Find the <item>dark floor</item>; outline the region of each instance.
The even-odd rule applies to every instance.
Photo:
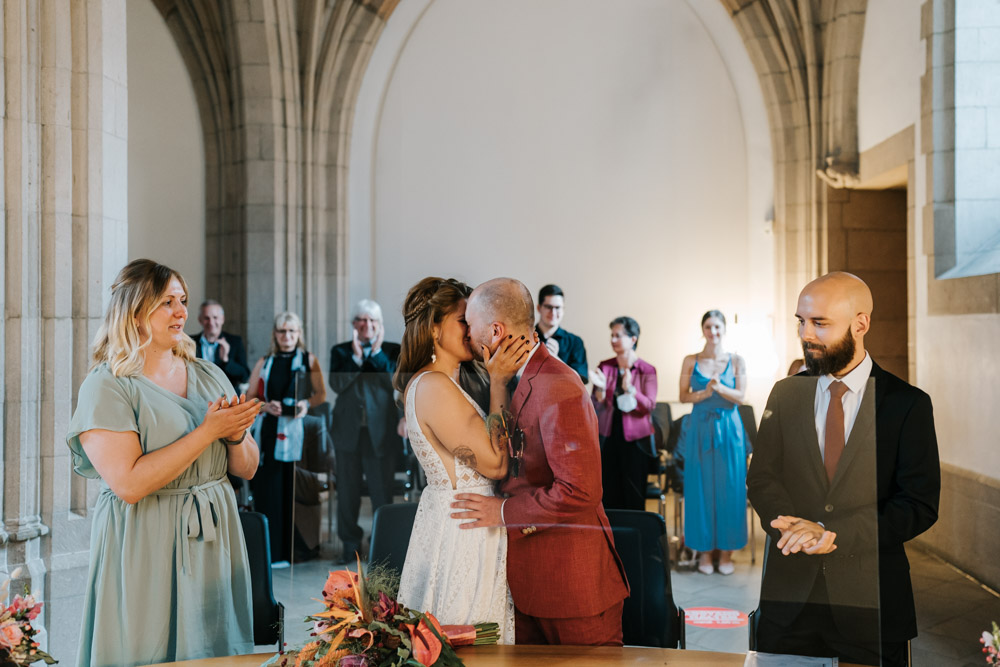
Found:
[[[913,665],[922,666],[983,667],[985,660],[979,640],[983,631],[991,629],[993,620],[1000,622],[1000,596],[933,555],[918,548],[908,548],[918,621],[919,635],[912,643]]]

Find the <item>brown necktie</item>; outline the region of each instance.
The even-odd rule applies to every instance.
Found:
[[[829,386],[830,396],[830,401],[826,417],[824,462],[829,482],[832,482],[840,459],[845,447],[844,412],[842,397],[848,388],[842,381],[835,381]]]

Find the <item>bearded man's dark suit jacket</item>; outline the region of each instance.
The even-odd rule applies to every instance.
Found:
[[[394,400],[392,381],[400,351],[400,344],[384,341],[378,354],[367,354],[360,366],[353,359],[352,342],[344,342],[331,348],[329,384],[337,396],[333,411],[331,432],[336,458],[338,501],[338,534],[344,545],[344,555],[349,556],[360,547],[362,531],[358,524],[362,476],[366,478],[373,509],[393,501],[394,458],[402,451],[402,440],[396,432],[401,414]]]
[[[216,359],[215,363],[224,373],[228,377],[234,388],[238,390],[238,385],[248,381],[250,374],[250,370],[247,365],[245,347],[241,337],[237,335],[222,331],[219,336],[220,339],[225,338],[229,344],[230,348],[227,362],[222,362]],[[202,334],[200,333],[193,336],[196,348],[196,357],[202,358],[201,340]],[[215,355],[218,357],[218,350]]]
[[[856,614],[857,608],[875,605],[873,536],[877,534],[878,584],[882,642],[903,642],[916,636],[917,629],[909,567],[903,544],[930,528],[936,522],[940,487],[940,469],[930,396],[873,364],[868,386],[832,483],[828,483],[816,435],[814,403],[818,378],[801,375],[779,381],[771,392],[760,426],[747,481],[749,498],[760,516],[763,529],[772,537],[762,581],[760,615],[784,627],[792,623],[801,611],[821,571],[825,576],[831,611],[838,630],[846,638],[865,633],[864,614]],[[836,534],[837,550],[828,555],[782,554],[775,545],[781,534],[769,525],[778,515],[792,515],[821,523]],[[863,509],[871,502],[875,486],[876,512]],[[874,452],[870,441],[874,429]]]

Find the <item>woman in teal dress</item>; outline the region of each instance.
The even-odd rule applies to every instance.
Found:
[[[746,387],[746,367],[742,357],[725,351],[723,344],[726,324],[723,313],[713,310],[703,314],[702,331],[706,341],[703,351],[684,358],[680,379],[680,401],[694,403],[693,411],[684,420],[677,447],[678,455],[684,459],[684,528],[686,545],[699,553],[699,572],[713,574],[713,552],[718,552],[718,572],[727,575],[734,573],[732,551],[743,548],[747,542],[746,485],[748,442],[738,409],[744,398]]]
[[[237,397],[228,379],[215,365],[194,357],[194,344],[183,330],[187,315],[187,287],[179,273],[149,260],[135,260],[124,268],[113,283],[110,304],[94,344],[94,366],[81,386],[67,440],[78,475],[103,480],[92,516],[91,556],[78,663],[82,666],[127,666],[251,652],[253,647],[250,578],[246,550],[233,491],[225,472],[249,479],[257,468],[258,446],[246,432],[260,408],[257,402]]]

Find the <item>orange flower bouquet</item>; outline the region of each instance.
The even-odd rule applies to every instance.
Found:
[[[41,611],[42,603],[35,600],[34,596],[29,593],[23,596],[18,594],[7,604],[7,593],[11,579],[16,579],[20,573],[20,567],[13,572],[10,578],[0,584],[0,665],[28,665],[42,659],[47,664],[53,664],[57,661],[39,648],[39,644],[33,640],[37,631],[31,624]]]
[[[367,575],[363,575],[359,560],[357,572],[343,570],[331,572],[323,590],[324,610],[305,619],[313,624],[315,640],[301,648],[276,657],[267,665],[281,667],[458,667],[464,664],[454,651],[455,645],[494,644],[498,641],[498,625],[492,622],[466,626],[441,626],[432,613],[412,611],[399,604],[395,597],[399,582],[393,572],[379,566],[371,566]]]

